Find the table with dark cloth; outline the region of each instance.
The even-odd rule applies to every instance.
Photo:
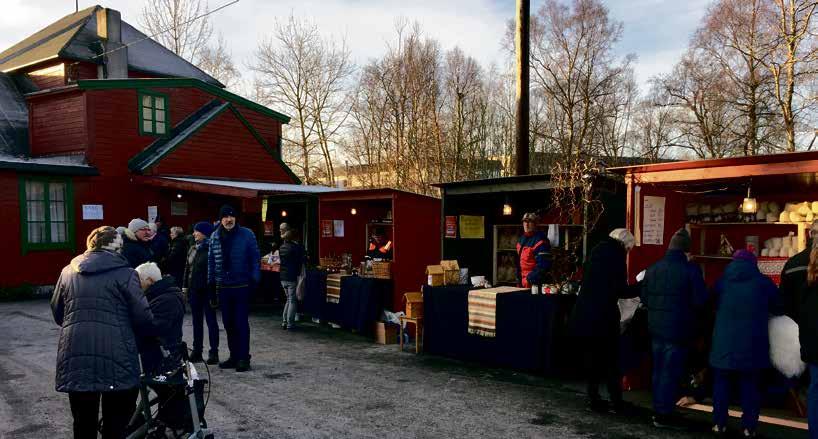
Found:
[[[266,304],[283,302],[282,300],[284,293],[280,281],[279,272],[263,270],[262,269],[261,274],[260,282],[253,295],[252,300],[253,303],[261,303]]]
[[[496,312],[496,338],[468,334],[468,286],[425,287],[424,292],[424,348],[426,352],[479,363],[485,365],[548,373],[556,373],[571,367],[570,363],[578,357],[568,353],[567,321],[576,299],[574,295],[533,295],[528,292],[498,294]]]
[[[372,333],[374,322],[380,319],[382,311],[392,293],[392,282],[387,280],[356,276],[344,276],[341,280],[341,294],[339,303],[326,303],[326,285],[327,273],[319,270],[307,270],[305,282],[305,293],[303,303],[303,311],[323,321],[335,322],[343,328],[353,330],[365,334]]]

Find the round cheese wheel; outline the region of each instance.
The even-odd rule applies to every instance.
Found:
[[[785,211],[783,212],[781,212],[779,216],[779,222],[786,223],[790,222],[790,219],[789,212]]]

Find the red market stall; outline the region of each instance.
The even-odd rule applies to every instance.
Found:
[[[419,291],[426,278],[425,269],[427,265],[437,264],[440,260],[440,199],[393,189],[364,189],[329,193],[319,195],[318,212],[319,225],[318,254],[320,260],[337,259],[346,254],[351,255],[351,268],[358,268],[366,255],[371,234],[377,228],[383,231],[387,240],[392,242],[391,292],[383,301],[384,307],[391,310],[402,308],[402,297],[405,292]]]
[[[796,253],[806,248],[809,224],[818,217],[818,151],[678,162],[608,169],[624,176],[627,187],[626,224],[636,238],[636,247],[629,253],[628,270],[632,283],[636,275],[663,257],[672,236],[679,228],[686,227],[692,235],[691,257],[702,267],[706,283],[712,287],[731,260],[732,251],[744,248],[753,249],[758,256],[760,270],[778,284],[784,263]],[[804,428],[805,424],[792,414],[803,416],[803,412],[785,408],[797,405],[791,389],[776,382],[771,373],[763,384],[765,391],[764,413],[783,419],[770,418],[766,421]],[[704,329],[701,335],[706,353],[710,334]],[[702,313],[701,322],[707,322],[707,312]],[[649,382],[647,373],[641,375],[645,382]]]

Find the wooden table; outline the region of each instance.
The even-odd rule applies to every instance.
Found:
[[[416,353],[421,353],[421,348],[423,336],[423,317],[416,317],[412,318],[404,316],[401,316],[400,319],[400,350],[403,351],[404,339],[404,328],[406,323],[410,323],[414,324],[415,328],[415,337]]]

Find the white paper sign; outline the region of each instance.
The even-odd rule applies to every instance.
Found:
[[[344,237],[344,220],[333,220],[333,233],[334,237]]]
[[[645,196],[643,203],[643,221],[642,244],[647,245],[663,245],[664,224],[665,214],[665,197]]]
[[[103,205],[99,204],[88,205],[84,204],[82,206],[82,220],[103,220]]]
[[[158,207],[156,206],[148,206],[147,208],[148,216],[148,220],[146,220],[150,223],[154,223],[156,218],[158,215]]]

